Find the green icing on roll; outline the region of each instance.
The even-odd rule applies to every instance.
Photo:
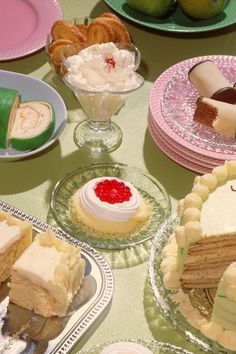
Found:
[[[20,96],[17,90],[0,87],[0,148],[4,148],[3,149],[7,148],[8,142],[8,133],[10,129],[12,124],[12,119],[13,121],[20,100]]]
[[[10,133],[9,139],[13,148],[23,151],[28,150],[32,150],[37,148],[44,144],[51,136],[55,128],[55,116],[53,108],[50,104],[40,101],[30,101],[21,103],[18,108],[16,114]]]

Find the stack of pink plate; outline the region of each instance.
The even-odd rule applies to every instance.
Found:
[[[154,141],[161,150],[174,161],[187,168],[198,173],[204,173],[208,172],[218,165],[223,164],[225,160],[231,160],[236,159],[236,139],[217,134],[213,129],[193,121],[193,116],[196,105],[196,101],[199,95],[197,91],[190,82],[188,78],[188,72],[191,67],[200,61],[208,59],[213,60],[224,75],[233,85],[236,81],[236,57],[232,56],[214,55],[210,56],[198,57],[186,60],[176,64],[165,71],[155,82],[151,91],[150,96],[148,119],[148,127],[151,135]]]

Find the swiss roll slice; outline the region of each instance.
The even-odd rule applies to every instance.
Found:
[[[37,148],[45,143],[51,136],[54,130],[55,126],[55,117],[53,107],[49,103],[41,101],[29,101],[20,103],[15,115],[10,132],[9,137],[12,147],[18,150],[24,151],[25,150],[32,150]]]
[[[11,130],[11,126],[15,116],[20,100],[20,96],[17,90],[0,87],[0,148],[4,148],[3,149],[7,148],[8,144],[8,139],[9,131]]]

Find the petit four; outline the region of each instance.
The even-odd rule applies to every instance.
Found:
[[[69,306],[80,287],[84,276],[85,266],[85,262],[81,255],[79,247],[69,244],[67,241],[57,238],[51,230],[37,235],[32,243],[18,259],[13,265],[11,271],[11,276],[9,285],[10,289],[9,296],[11,302],[46,317],[57,316],[61,317],[65,315]]]
[[[235,138],[236,134],[236,105],[234,105],[204,97],[197,98],[196,108],[193,119],[194,120],[213,128],[217,133],[227,136]]]
[[[14,263],[24,251],[32,242],[32,225],[27,222],[19,220],[10,214],[1,210],[0,211],[0,284],[4,281],[9,277],[11,268]]]

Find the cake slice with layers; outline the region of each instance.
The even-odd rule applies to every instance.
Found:
[[[80,248],[67,242],[67,241],[57,238],[53,232],[49,231],[37,234],[33,242],[15,263],[12,268],[11,272],[10,291],[9,295],[10,301],[22,307],[33,311],[45,317],[57,316],[61,317],[65,315],[69,306],[80,287],[84,276],[85,266],[85,262],[80,253]]]
[[[236,311],[236,220],[235,216],[236,194],[236,161],[232,160],[214,168],[211,172],[195,178],[191,192],[178,202],[178,213],[180,217],[180,224],[170,237],[168,242],[162,251],[162,257],[161,268],[163,276],[163,284],[165,288],[173,289],[172,300],[177,303],[179,312],[185,317],[189,323],[200,331],[206,336],[228,349],[236,351],[236,323],[235,319]],[[208,319],[204,311],[202,313],[191,301],[188,289],[199,289],[213,288],[218,290],[214,299],[212,316]]]
[[[213,128],[217,133],[234,138],[236,137],[236,105],[231,104],[204,97],[200,97],[197,99],[196,108],[194,115],[193,120]]]
[[[191,193],[185,196],[179,203],[179,210],[181,218],[181,225],[176,231],[175,236],[178,247],[177,268],[183,286],[189,288],[216,288],[223,273],[231,262],[236,261],[236,220],[235,216],[236,194],[235,190],[236,186],[236,161],[226,161],[224,165],[214,168],[212,172],[204,175],[196,177]]]
[[[27,222],[18,219],[13,216],[9,213],[5,212],[0,209],[0,284],[6,280],[9,277],[11,268],[14,263],[18,258],[31,243],[32,241],[32,225]]]

